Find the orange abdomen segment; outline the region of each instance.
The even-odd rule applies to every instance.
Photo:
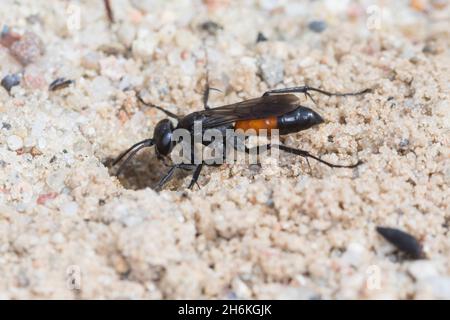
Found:
[[[255,130],[257,134],[259,134],[261,129],[266,129],[268,134],[272,133],[271,132],[271,129],[277,129],[278,125],[277,117],[273,116],[268,118],[260,119],[247,120],[237,121],[234,126],[234,130],[242,129],[244,132],[250,129],[251,129]]]

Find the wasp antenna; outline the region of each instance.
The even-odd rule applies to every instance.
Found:
[[[114,166],[122,160],[126,155],[130,153],[130,154],[127,158],[122,164],[119,168],[116,173],[117,177],[121,172],[128,161],[135,156],[136,153],[143,148],[152,146],[154,143],[153,139],[145,139],[135,144],[119,155],[112,165]]]

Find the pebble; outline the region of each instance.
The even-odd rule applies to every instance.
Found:
[[[0,44],[7,48],[11,48],[9,47],[15,42],[19,40],[20,40],[21,36],[13,31],[7,26],[5,25],[2,30],[0,34]]]
[[[51,173],[47,176],[46,182],[52,191],[56,192],[60,192],[65,185],[66,171],[62,169]]]
[[[45,138],[40,137],[38,140],[37,145],[40,150],[46,149],[45,148],[47,145],[47,143],[45,139]]]
[[[139,30],[137,39],[133,41],[132,46],[132,52],[134,57],[146,61],[150,60],[151,56],[153,53],[158,43],[158,42],[154,34],[149,32],[145,30]]]
[[[117,59],[113,56],[109,56],[109,57],[102,59],[99,61],[101,70],[101,74],[106,77],[107,77],[113,81],[118,81],[126,75],[125,71],[122,66]]]
[[[361,244],[357,243],[350,243],[347,248],[347,249],[343,254],[341,258],[343,262],[344,262],[350,265],[356,266],[360,265],[362,261],[363,261],[365,256],[366,250]]]
[[[319,20],[314,20],[316,21],[312,21],[308,24],[308,28],[312,31],[318,33],[320,33],[324,31],[327,27],[327,25],[325,21]]]
[[[9,93],[11,89],[11,88],[20,84],[21,78],[20,74],[11,74],[6,76],[2,79],[1,84]]]
[[[23,147],[23,141],[21,137],[14,135],[12,135],[7,138],[7,144],[10,150],[15,151]]]
[[[12,128],[11,124],[10,124],[6,122],[2,122],[2,127],[0,128],[4,129],[9,130]]]
[[[450,298],[450,277],[444,277],[438,276],[440,277],[435,277],[428,279],[428,284],[431,288],[433,293],[434,298],[437,299],[449,300]]]
[[[136,36],[136,31],[135,27],[131,24],[127,23],[122,23],[119,28],[117,32],[117,36],[119,40],[122,44],[128,48],[131,47],[132,44]]]
[[[277,84],[283,81],[284,77],[284,65],[282,60],[276,58],[270,57],[266,57],[261,59],[259,66],[260,72],[263,79],[267,84],[271,88]]]
[[[239,278],[235,278],[232,283],[232,287],[238,299],[250,299],[252,295],[251,289],[240,279]]]
[[[23,35],[21,39],[11,44],[10,50],[11,54],[23,65],[27,65],[31,63],[35,62],[43,55],[44,51],[43,43],[39,37],[35,33],[31,32],[28,32]]]
[[[256,41],[257,43],[262,42],[264,42],[268,40],[268,39],[262,32],[258,32]]]
[[[92,70],[98,71],[100,68],[100,62],[99,64],[100,58],[100,54],[96,52],[92,52],[85,54],[81,59],[81,66],[87,69]]]
[[[78,204],[75,202],[71,201],[66,203],[61,207],[61,213],[68,216],[73,216],[77,214],[78,210]]]
[[[429,261],[421,260],[413,262],[408,266],[408,272],[417,280],[421,280],[432,277],[437,276],[438,276],[438,273],[433,263]]]
[[[64,243],[65,239],[64,235],[62,233],[58,232],[56,233],[52,236],[52,237],[51,241],[56,244],[60,244]]]

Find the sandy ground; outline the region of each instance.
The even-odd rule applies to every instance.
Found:
[[[101,1],[25,1],[1,0],[0,23],[11,28],[22,41],[19,46],[5,40],[0,49],[0,76],[19,73],[22,81],[9,92],[0,86],[0,298],[139,298],[320,299],[429,298],[450,299],[449,189],[450,179],[449,33],[450,7],[445,1],[256,1],[150,1],[112,0],[116,23],[110,27]],[[373,93],[360,97],[333,98],[313,94],[318,106],[301,96],[304,105],[314,108],[327,120],[320,127],[286,137],[284,143],[304,149],[336,163],[350,163],[361,158],[365,163],[356,169],[331,169],[311,160],[312,173],[303,159],[288,155],[282,157],[278,166],[270,157],[264,158],[261,166],[229,165],[204,170],[199,182],[202,189],[186,190],[190,177],[184,172],[158,194],[152,188],[167,168],[156,159],[153,150],[142,151],[118,181],[106,164],[128,146],[152,135],[155,124],[165,116],[160,111],[138,105],[134,93],[141,91],[145,99],[182,115],[202,108],[201,96],[205,80],[205,46],[208,50],[211,85],[223,91],[211,93],[210,105],[216,106],[259,96],[267,89],[306,84],[334,91],[352,91],[373,87]],[[400,228],[420,239],[428,259],[412,261],[403,259],[374,229],[379,225]],[[59,76],[76,81],[60,91],[48,92],[48,85]],[[223,27],[206,32],[199,25],[211,19]],[[268,41],[256,43],[257,33],[262,32]]]

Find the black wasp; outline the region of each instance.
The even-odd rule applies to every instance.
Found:
[[[172,141],[172,135],[175,129],[187,129],[193,135],[194,122],[200,121],[203,129],[217,129],[221,130],[232,129],[244,129],[264,130],[278,129],[280,136],[308,129],[324,122],[323,118],[316,112],[309,108],[302,106],[299,99],[294,93],[303,93],[312,99],[309,91],[314,91],[329,96],[351,96],[360,95],[370,92],[370,88],[352,93],[333,93],[317,88],[306,86],[278,89],[265,92],[262,97],[243,101],[238,103],[212,108],[208,107],[209,86],[207,85],[203,98],[204,110],[191,113],[185,116],[178,116],[158,106],[146,103],[138,94],[139,101],[148,106],[156,108],[177,121],[176,126],[168,119],[164,119],[158,122],[154,130],[153,138],[143,140],[133,145],[119,156],[112,164],[116,166],[125,156],[129,154],[118,170],[116,175],[119,175],[124,166],[141,149],[155,145],[158,157],[164,157],[170,154],[177,142]],[[193,169],[193,176],[189,186],[190,190],[196,184],[203,166],[208,164],[204,162],[196,164],[191,160],[191,164],[174,164],[157,185],[157,189],[162,188],[172,177],[175,169]],[[279,144],[277,146],[280,150],[306,158],[312,158],[330,167],[337,168],[354,168],[363,162],[360,161],[350,165],[343,165],[333,164],[317,157],[306,151]],[[250,153],[251,149],[245,146],[244,152]],[[266,150],[276,146],[268,144]],[[206,147],[209,142],[202,142]]]

